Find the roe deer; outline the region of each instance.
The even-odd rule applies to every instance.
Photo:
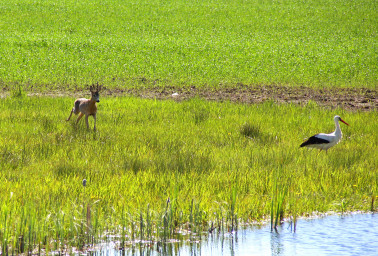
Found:
[[[97,82],[97,87],[93,86],[95,85],[90,86],[91,98],[92,99],[80,98],[75,100],[74,106],[71,111],[69,118],[65,121],[69,121],[73,113],[76,115],[80,113],[80,114],[77,119],[76,124],[80,121],[84,114],[86,118],[86,123],[87,129],[89,129],[88,118],[91,114],[93,116],[94,120],[94,131],[96,131],[96,117],[97,109],[96,102],[99,102],[99,93],[101,89]]]

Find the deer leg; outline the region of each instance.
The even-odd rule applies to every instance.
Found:
[[[89,125],[88,121],[89,115],[86,115],[86,120],[85,118],[87,129],[89,129]]]
[[[94,131],[96,131],[96,114],[93,115],[94,121]]]
[[[76,125],[78,123],[83,116],[85,114],[81,113],[80,113],[79,117],[77,118]]]
[[[68,119],[65,121],[69,121],[71,117],[74,110],[74,107],[71,111],[70,115]]]

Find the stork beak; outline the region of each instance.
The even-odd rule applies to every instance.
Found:
[[[340,118],[340,121],[349,126],[350,126],[350,125]]]

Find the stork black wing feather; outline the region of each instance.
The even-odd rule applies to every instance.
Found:
[[[316,135],[309,138],[309,139],[301,144],[300,147],[303,147],[308,145],[317,144],[327,144],[330,142],[327,140],[316,137]]]

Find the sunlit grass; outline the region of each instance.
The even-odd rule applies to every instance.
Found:
[[[149,100],[136,98],[103,98],[98,105],[98,132],[86,130],[84,122],[76,126],[73,120],[66,122],[74,99],[69,98],[21,97],[0,99],[0,199],[0,237],[3,250],[27,251],[31,248],[50,250],[82,246],[99,240],[107,232],[119,234],[123,240],[137,239],[162,240],[177,236],[174,230],[183,229],[195,232],[211,227],[234,229],[238,224],[266,218],[271,214],[272,196],[282,194],[281,188],[285,188],[285,197],[278,202],[284,216],[302,215],[316,211],[328,211],[371,210],[372,197],[377,194],[377,133],[376,112],[347,112],[341,109],[332,111],[322,109],[313,104],[303,107],[292,105],[278,105],[268,102],[258,105],[249,105],[209,102],[197,99],[183,102]],[[327,153],[298,147],[306,137],[319,132],[331,132],[334,128],[333,117],[337,113],[352,126],[341,126],[345,138]],[[86,188],[82,184],[83,178],[87,180]]]
[[[107,87],[188,86],[232,86],[238,83],[352,87],[377,87],[377,55],[375,38],[377,14],[374,1],[195,1],[52,1],[0,1],[0,86],[12,89],[9,98],[0,98],[0,244],[3,255],[33,252],[38,253],[84,247],[116,234],[122,247],[130,240],[164,241],[171,238],[181,239],[183,230],[194,236],[205,230],[229,232],[250,221],[271,218],[272,227],[276,226],[282,217],[291,217],[327,211],[375,210],[377,191],[377,111],[363,113],[321,109],[311,102],[306,106],[277,105],[272,102],[256,105],[208,102],[198,99],[182,102],[149,100],[129,97],[103,98],[99,105],[97,132],[86,130],[84,123],[66,122],[73,104],[73,98],[27,97],[26,90],[71,90],[89,83],[99,82]],[[352,126],[342,126],[344,137],[340,144],[325,153],[299,147],[305,138],[319,132],[331,132],[334,128],[333,117],[337,113]]]
[[[274,84],[320,86],[377,87],[376,43],[377,19],[376,2],[371,0],[361,1],[299,1],[295,0],[285,1],[254,0],[250,1],[125,1],[116,0],[112,1],[52,1],[17,0],[0,2],[1,17],[0,54],[0,84],[4,87],[21,85],[32,89],[71,89],[99,81],[109,87],[133,87],[157,85],[182,86],[194,85],[203,86],[233,85],[237,83],[254,84]]]

